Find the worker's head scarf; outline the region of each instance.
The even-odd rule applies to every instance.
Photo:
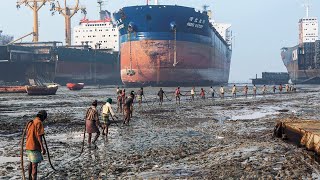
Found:
[[[108,98],[106,102],[110,103],[111,105],[112,103],[112,99],[110,98]]]

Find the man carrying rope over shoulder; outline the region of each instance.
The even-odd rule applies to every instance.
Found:
[[[108,128],[111,123],[110,118],[109,120],[110,113],[113,120],[113,117],[118,118],[115,114],[113,110],[111,105],[112,103],[112,99],[110,98],[108,98],[106,102],[102,107],[102,119],[104,123],[104,125],[102,127],[102,135],[108,136]]]
[[[29,167],[29,179],[34,180],[38,179],[37,178],[37,169],[38,163],[39,163],[43,160],[43,156],[41,155],[45,155],[46,151],[43,145],[44,128],[42,122],[47,118],[47,114],[45,110],[40,110],[42,111],[39,111],[35,118],[32,122],[28,124],[27,136],[26,141],[26,152],[28,156],[30,162]]]
[[[92,143],[94,146],[94,148],[97,148],[96,143],[97,140],[100,134],[99,128],[97,127],[101,127],[99,120],[99,117],[97,107],[97,100],[96,100],[91,104],[93,105],[89,107],[86,113],[85,119],[86,127],[86,131],[89,135],[88,140],[88,144],[89,148],[91,147],[91,143],[92,133],[96,133],[96,135],[93,142]]]
[[[177,105],[178,101],[180,106],[180,96],[182,95],[180,89],[180,87],[178,87],[175,91],[176,103]]]

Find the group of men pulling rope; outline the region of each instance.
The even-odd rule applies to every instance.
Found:
[[[94,100],[91,105],[87,110],[85,116],[85,126],[84,139],[87,132],[88,134],[88,147],[97,148],[96,142],[100,135],[99,126],[102,130],[102,135],[108,136],[109,125],[118,118],[114,112],[112,104],[113,102],[111,98],[107,98],[106,102],[102,106],[99,114],[98,105],[98,101]],[[42,140],[44,137],[44,130],[42,122],[47,118],[47,112],[44,109],[37,114],[35,119],[27,123],[24,133],[26,132],[26,151],[30,162],[29,167],[29,179],[37,179],[37,166],[43,159],[42,155],[46,154],[46,150],[43,145]],[[126,96],[125,89],[121,90],[118,87],[116,91],[117,99],[117,113],[123,113],[123,124],[128,126],[131,119],[133,111],[133,105],[135,98],[140,107],[142,103],[142,98],[146,99],[144,95],[144,91],[141,87],[136,94],[133,90]],[[177,87],[174,92],[173,96],[175,96],[176,104],[180,104],[180,100],[181,96],[187,96],[191,96],[191,101],[195,101],[196,92],[195,87],[191,87],[190,94],[188,92],[183,95],[181,92],[180,87]],[[207,93],[214,99],[216,92],[213,87],[210,87],[209,92],[206,92],[202,87],[199,93],[200,98],[204,100]],[[166,94],[161,87],[157,94],[159,101],[159,105],[162,105],[164,101],[164,95],[169,101],[173,100],[168,98]],[[236,98],[238,90],[236,85],[233,85],[231,91],[233,99]],[[222,100],[227,92],[222,85],[219,90],[219,95]],[[276,86],[272,86],[272,92],[275,93],[277,88],[281,94],[284,89],[285,88],[280,84],[278,88]],[[285,90],[288,92],[293,92],[297,89],[292,85],[286,85]],[[253,97],[256,97],[258,89],[255,84],[252,88],[252,93]],[[247,85],[243,87],[243,95],[247,97],[249,89]],[[263,85],[261,91],[264,96],[268,91],[266,85]],[[92,133],[97,133],[92,143]],[[102,123],[98,120],[101,113]],[[148,106],[149,106],[147,99],[146,102]]]

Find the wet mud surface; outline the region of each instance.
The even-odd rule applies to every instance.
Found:
[[[48,111],[48,119],[44,122],[46,136],[52,161],[57,171],[51,170],[47,157],[39,166],[39,179],[150,179],[154,178],[163,179],[256,179],[260,178],[269,179],[316,179],[320,177],[320,167],[313,154],[305,149],[272,137],[273,129],[277,120],[294,115],[306,119],[319,119],[319,91],[320,87],[316,86],[299,87],[297,93],[291,93],[261,96],[254,99],[250,96],[246,98],[242,96],[235,99],[228,97],[223,100],[218,98],[202,100],[198,99],[191,103],[188,96],[182,96],[181,106],[171,101],[173,89],[163,88],[169,97],[161,107],[155,101],[158,88],[145,88],[147,102],[143,103],[141,107],[135,104],[133,117],[130,126],[125,126],[120,123],[112,124],[107,138],[100,136],[97,142],[98,149],[88,148],[85,142],[84,152],[80,155],[83,136],[85,110],[95,98],[101,102],[111,96],[115,102],[115,87],[104,87],[100,89],[93,87],[88,87],[80,91],[70,91],[61,86],[56,96],[28,96],[24,94],[0,94],[0,179],[21,179],[20,156],[20,142],[22,131],[27,121],[32,120],[39,110],[44,109]],[[182,88],[186,93],[190,88]],[[123,119],[122,115],[118,113],[118,118]],[[28,161],[25,155],[25,166]]]

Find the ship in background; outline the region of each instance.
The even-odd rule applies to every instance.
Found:
[[[35,32],[30,33],[16,40],[9,42],[3,42],[4,46],[0,46],[0,81],[9,82],[16,82],[19,84],[28,84],[29,79],[34,79],[38,84],[45,83],[55,82],[63,85],[69,82],[83,82],[87,84],[116,84],[120,82],[120,73],[118,32],[115,24],[112,22],[111,13],[101,9],[102,1],[98,0],[100,7],[100,20],[89,20],[85,18],[80,21],[79,25],[74,28],[74,44],[67,43],[67,40],[71,40],[66,34],[66,46],[59,42],[44,42],[16,43],[16,42],[30,35],[34,35],[34,41],[38,39]],[[70,13],[68,7],[65,7],[65,14]],[[64,10],[58,9],[59,13],[63,14]],[[65,32],[69,32],[68,27]],[[55,4],[51,4],[53,8]]]
[[[97,1],[100,5],[100,20],[90,20],[85,17],[80,22],[78,26],[74,27],[73,32],[73,46],[67,46],[57,47],[57,64],[55,74],[55,82],[63,84],[70,82],[84,82],[88,84],[116,84],[120,82],[119,44],[119,37],[116,25],[112,22],[111,12],[101,9],[101,1]]]
[[[230,25],[214,23],[211,19],[211,11],[206,10],[206,8],[202,11],[195,10],[195,8],[172,5],[159,5],[156,0],[154,5],[148,5],[124,7],[113,14],[120,33],[120,48],[121,76],[122,82],[126,85],[204,85],[223,84],[228,82],[230,69],[230,64],[232,51],[231,46]]]
[[[285,66],[286,66],[288,72],[292,83],[307,84],[320,84],[320,45],[318,25],[318,17],[309,17],[309,7],[307,4],[306,17],[299,20],[299,44],[293,47],[286,47],[282,48],[281,57]]]

